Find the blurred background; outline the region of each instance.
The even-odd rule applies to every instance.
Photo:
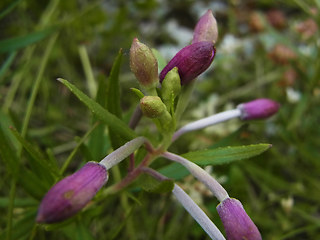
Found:
[[[123,55],[120,77],[123,118],[128,120],[139,101],[129,88],[139,86],[129,68],[129,50],[134,37],[138,37],[140,41],[158,50],[167,61],[191,41],[194,27],[200,16],[211,8],[218,22],[219,36],[216,46],[217,54],[211,67],[199,77],[189,106],[179,125],[234,107],[238,104],[258,98],[270,98],[279,102],[281,107],[277,115],[266,121],[255,121],[246,123],[236,120],[185,135],[171,147],[172,152],[181,153],[213,146],[231,146],[260,143],[269,143],[273,145],[271,149],[258,157],[209,169],[226,188],[231,196],[239,199],[260,230],[264,239],[320,239],[320,110],[320,91],[319,22],[320,0],[271,1],[233,0],[226,1],[186,0],[110,0],[104,1],[70,0],[66,1],[2,0],[0,6],[0,123],[3,130],[2,139],[11,146],[20,145],[7,127],[14,126],[28,142],[61,166],[93,124],[92,114],[79,100],[55,78],[62,77],[67,79],[91,97],[95,97],[99,81],[107,80],[114,60],[121,47]],[[197,224],[169,194],[158,194],[143,192],[125,192],[99,200],[70,222],[50,227],[36,226],[34,222],[37,207],[43,195],[37,194],[15,181],[8,169],[6,155],[2,153],[0,169],[0,239],[209,239]],[[221,223],[215,209],[218,202],[190,176],[181,180],[181,184],[222,230]],[[80,146],[66,173],[72,173],[80,164],[90,160],[99,161],[110,149],[109,135],[103,134],[100,147],[89,141]],[[30,156],[21,154],[21,164],[28,168],[27,160]],[[8,218],[12,219],[11,234],[8,234]],[[142,132],[146,125],[148,121],[137,129]],[[8,209],[13,209],[12,214],[8,214]],[[43,186],[45,192],[49,186]]]

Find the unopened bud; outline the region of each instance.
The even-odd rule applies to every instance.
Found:
[[[241,113],[240,117],[242,120],[261,119],[267,118],[275,114],[278,110],[280,106],[279,103],[269,99],[257,99],[252,101],[238,105],[237,109],[240,109]]]
[[[82,209],[95,195],[100,188],[108,181],[108,174],[106,168],[101,164],[94,162],[88,162],[83,167],[73,174],[63,179],[54,185],[47,193],[40,204],[36,220],[39,223],[52,223],[62,221],[72,216]]]
[[[156,87],[159,81],[158,76],[158,64],[156,59],[154,55],[149,47],[142,43],[136,38],[135,38],[131,46],[130,51],[130,67],[132,72],[134,73],[140,84],[142,86],[148,89]]]
[[[223,224],[226,234],[228,240],[244,240],[242,239],[251,240],[261,240],[262,238],[258,229],[254,223],[247,214],[239,200],[232,198],[226,198],[217,206],[217,210]]]
[[[144,115],[150,118],[158,118],[162,116],[167,110],[165,105],[162,101],[158,96],[144,96],[140,101],[140,107]]]
[[[160,73],[160,81],[162,82],[165,77],[169,71],[175,67],[178,67],[178,72],[180,76],[181,82],[181,86],[190,82],[207,69],[211,64],[214,58],[216,50],[211,42],[205,41],[197,42],[187,46],[180,50],[171,60]]]
[[[179,94],[181,89],[180,78],[178,73],[178,69],[176,67],[174,68],[168,72],[164,79],[162,83],[162,89],[161,87],[162,93],[162,98],[166,104],[167,102],[169,105],[171,100],[172,102],[178,94]]]
[[[213,43],[211,44],[215,44],[217,40],[218,36],[218,29],[216,20],[212,14],[212,10],[208,10],[199,20],[194,30],[193,38],[192,43],[193,43],[204,41],[208,41]]]

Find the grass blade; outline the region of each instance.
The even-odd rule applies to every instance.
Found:
[[[52,33],[57,29],[52,27],[50,28],[49,28],[31,33],[24,36],[15,37],[7,39],[1,40],[0,43],[0,53],[11,52],[37,42],[43,39]]]

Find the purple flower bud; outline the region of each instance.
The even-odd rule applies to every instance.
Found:
[[[223,224],[228,240],[261,240],[262,238],[258,229],[250,218],[245,211],[240,201],[236,199],[232,198],[226,198],[217,206],[217,210]]]
[[[168,72],[175,67],[178,67],[178,72],[180,76],[181,81],[181,85],[187,84],[194,79],[208,68],[211,64],[214,58],[216,51],[212,43],[213,42],[203,41],[201,42],[194,43],[185,47],[178,52],[165,67],[160,74],[160,82],[162,82]]]
[[[54,185],[47,193],[40,204],[36,220],[39,223],[52,223],[61,221],[66,219],[77,213],[80,210],[94,197],[97,192],[106,182],[108,178],[108,174],[106,168],[102,165],[96,162],[88,162],[83,167],[73,174],[63,179]]]
[[[194,43],[202,41],[208,41],[213,43],[214,44],[216,43],[218,36],[218,29],[216,20],[212,14],[212,10],[208,10],[200,19],[197,24],[194,30],[193,38],[192,43]]]
[[[237,108],[241,110],[241,117],[239,117],[243,120],[260,119],[262,119],[267,118],[275,114],[278,110],[280,106],[279,103],[269,99],[257,99],[252,101],[238,105],[238,107]]]

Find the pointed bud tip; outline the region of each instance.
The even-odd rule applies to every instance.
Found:
[[[241,113],[241,118],[242,120],[263,119],[267,118],[277,113],[280,107],[280,104],[270,99],[263,98],[261,99],[257,99],[246,103],[240,104],[237,108],[241,110],[242,114]]]
[[[107,182],[108,176],[106,168],[101,164],[94,162],[88,162],[83,167],[73,174],[63,179],[54,185],[47,193],[42,200],[39,207],[36,222],[41,223],[53,223],[62,221],[72,216],[82,209],[95,195],[100,188]]]
[[[226,198],[217,206],[217,210],[223,224],[228,240],[240,240],[244,239],[249,240],[262,240],[260,233],[258,229],[254,223],[247,214],[239,200],[232,198]]]
[[[218,38],[218,29],[217,22],[215,18],[211,9],[209,9],[199,20],[194,30],[193,38],[192,43],[200,42],[203,41],[207,41],[211,42],[215,44]]]

